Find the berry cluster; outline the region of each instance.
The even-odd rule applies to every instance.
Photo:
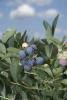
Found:
[[[44,61],[43,57],[36,57],[34,56],[37,49],[36,45],[34,44],[31,45],[26,48],[23,49],[25,50],[20,50],[19,53],[20,61],[20,65],[23,66],[24,70],[26,71],[30,71],[31,70],[33,66],[38,65],[40,65],[44,63]]]

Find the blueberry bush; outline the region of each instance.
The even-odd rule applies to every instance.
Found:
[[[22,35],[20,32],[16,32],[16,30],[14,29],[9,29],[4,33],[2,38],[0,41],[0,100],[67,100],[67,45],[64,44],[67,37],[65,35],[62,40],[55,38],[55,31],[59,15],[57,15],[53,21],[51,26],[47,21],[43,20],[43,25],[45,29],[46,33],[46,37],[45,37],[42,39],[38,39],[32,38],[30,41],[26,33],[26,29]]]

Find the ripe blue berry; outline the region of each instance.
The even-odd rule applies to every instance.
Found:
[[[32,67],[28,65],[24,65],[24,69],[25,71],[29,71],[33,68]]]
[[[26,56],[25,51],[24,50],[20,50],[19,53],[19,55],[20,59],[24,59]]]
[[[34,49],[32,47],[28,47],[26,50],[26,53],[29,55],[33,55],[34,53]]]
[[[26,60],[22,60],[21,63],[24,68],[24,70],[28,71],[32,69],[33,63],[34,63],[33,60],[28,59],[30,60],[24,59]]]
[[[24,59],[20,61],[23,67],[26,63],[26,59],[25,61]]]
[[[36,65],[36,59],[34,57],[32,60],[33,66]]]
[[[28,60],[28,62],[27,62],[29,66],[33,66],[33,64],[32,60]]]
[[[39,65],[43,64],[44,63],[44,59],[41,57],[37,57],[36,60],[36,64]]]
[[[32,44],[31,47],[35,50],[37,50],[37,48],[35,44]]]

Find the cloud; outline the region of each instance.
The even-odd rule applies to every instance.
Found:
[[[28,3],[35,4],[40,6],[43,5],[47,5],[51,4],[53,0],[26,0]]]
[[[36,15],[40,17],[44,17],[51,18],[56,17],[57,14],[61,15],[58,10],[54,9],[47,9],[49,10],[39,12],[39,13]]]
[[[58,10],[54,9],[50,9],[46,11],[45,14],[46,17],[54,17],[58,14],[59,14]]]
[[[17,17],[23,17],[23,16],[27,17],[34,16],[36,13],[35,8],[34,8],[27,4],[23,4],[14,10],[10,12],[10,17],[13,18],[17,18],[15,17],[19,18]]]
[[[67,36],[67,29],[64,29],[60,27],[57,27],[55,30],[55,35],[58,39],[60,37],[61,40],[63,38],[61,37]]]
[[[67,34],[67,29],[65,29],[57,27],[55,30],[56,33],[60,33]]]
[[[8,5],[10,5],[14,4],[15,5],[24,3],[33,4],[40,6],[45,5],[49,5],[54,1],[52,0],[7,0],[8,2],[7,1]]]
[[[55,31],[57,33],[61,33],[62,31],[62,29],[60,28],[56,28]]]

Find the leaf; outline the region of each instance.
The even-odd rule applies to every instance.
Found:
[[[65,73],[63,74],[66,74],[67,76],[67,70],[63,72]]]
[[[49,57],[50,58],[52,54],[52,49],[54,48],[50,45],[46,45],[45,47],[45,51],[48,58]]]
[[[13,29],[8,29],[3,35],[2,40],[5,44],[9,38],[10,39],[15,33],[16,35],[16,30],[12,28]]]
[[[49,29],[48,28],[48,26],[51,30],[51,27],[48,22],[44,20],[43,23],[45,30]]]
[[[22,100],[28,100],[27,95],[24,91],[22,91],[21,96],[22,96]]]
[[[4,98],[6,95],[6,91],[5,86],[4,84],[3,89],[1,92],[1,94]]]
[[[4,54],[2,53],[0,53],[0,58],[3,59],[4,58]]]
[[[60,82],[62,83],[66,85],[67,85],[67,79],[64,79]]]
[[[62,68],[61,67],[53,69],[53,72],[56,77],[57,77],[61,76],[62,70]]]
[[[14,36],[13,36],[9,38],[7,42],[9,48],[10,47],[14,47],[14,39],[15,41]]]
[[[7,47],[7,51],[11,53],[18,53],[19,51],[19,49],[12,47],[8,48]]]
[[[45,79],[46,76],[53,77],[53,74],[52,74],[51,70],[48,64],[48,66],[43,65],[43,66],[39,66],[33,72],[35,72],[35,74],[37,74],[37,76],[39,76],[39,78],[42,78],[40,80],[42,80],[44,78]],[[36,76],[35,77],[36,77]]]
[[[4,79],[1,77],[0,78],[0,95],[5,98],[6,94],[6,91]],[[2,100],[3,100],[3,99],[2,98]]]
[[[0,71],[3,71],[8,69],[8,64],[6,62],[2,61],[0,61]]]
[[[57,23],[59,15],[57,15],[54,20],[52,24],[52,36],[54,36],[54,34]]]
[[[25,29],[25,31],[22,36],[20,41],[21,45],[24,41],[25,43],[25,39],[27,31]]]
[[[47,68],[44,64],[44,69],[43,69],[49,76],[53,77],[51,70],[48,65]]]
[[[22,71],[20,66],[19,65],[19,59],[17,58],[12,58],[11,60],[10,71],[11,75],[13,79],[13,80],[17,82],[19,80],[20,80],[21,75],[21,71]]]
[[[10,100],[14,100],[14,96],[12,95],[8,95],[8,99]]]
[[[0,53],[6,53],[6,48],[4,44],[2,43],[0,43]]]
[[[53,38],[52,35],[52,31],[50,27],[48,27],[46,31],[46,38],[49,44],[51,43],[51,39]]]
[[[56,46],[59,47],[57,46],[61,45],[61,41],[54,37],[49,37],[47,38],[50,45],[50,43],[52,43]]]

